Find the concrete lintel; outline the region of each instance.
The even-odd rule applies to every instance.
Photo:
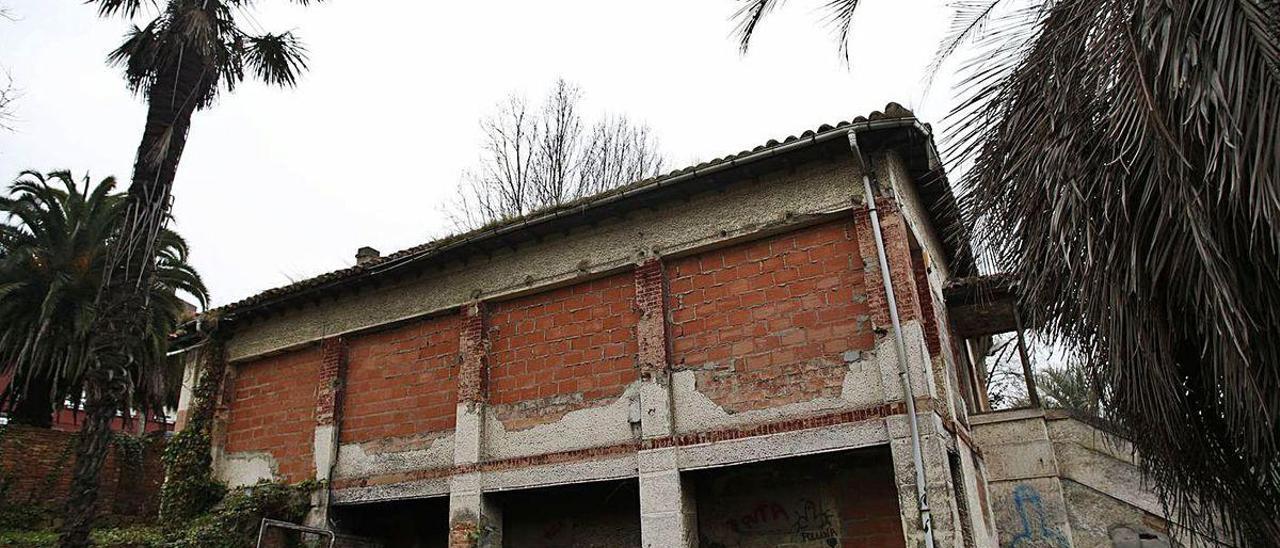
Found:
[[[707,444],[680,447],[678,457],[681,470],[691,470],[787,458],[805,455],[855,449],[885,444],[890,440],[883,420],[871,420],[835,425],[821,428],[719,441]]]
[[[380,502],[447,496],[450,492],[449,478],[443,477],[430,479],[373,486],[357,487],[350,487],[332,491],[332,503],[336,505],[345,505],[365,503]]]
[[[495,492],[520,489],[551,487],[582,483],[613,480],[636,477],[637,471],[636,458],[634,454],[627,454],[620,457],[608,459],[597,459],[567,463],[559,463],[505,470],[487,471],[480,474],[480,487],[483,492]]]

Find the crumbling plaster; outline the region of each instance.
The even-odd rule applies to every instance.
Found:
[[[764,423],[784,418],[811,415],[833,410],[866,407],[888,401],[903,401],[902,389],[896,373],[898,369],[895,346],[892,337],[885,336],[877,338],[875,351],[849,350],[842,355],[846,370],[839,398],[819,398],[808,401],[735,413],[723,408],[699,391],[694,370],[705,364],[688,364],[685,370],[673,372],[671,384],[676,431],[680,433],[697,432]],[[924,379],[922,364],[927,363],[919,323],[912,321],[903,324],[904,339],[909,361],[916,369],[912,379],[917,396],[929,394]]]
[[[454,447],[454,437],[452,432],[446,432],[387,439],[358,443],[341,444],[339,448],[337,466],[335,471],[338,478],[358,478],[405,471],[449,468],[453,467]]]
[[[252,485],[262,480],[273,480],[277,475],[278,466],[272,455],[267,452],[246,452],[224,453],[221,458],[215,460],[215,477],[232,487],[236,487]]]
[[[638,406],[638,381],[633,383],[615,400],[596,406],[570,411],[556,421],[521,429],[508,430],[501,420],[488,411],[484,414],[483,453],[486,460],[492,460],[559,452],[575,449],[604,446],[629,442],[634,439],[633,429],[629,419],[636,414],[631,408]]]

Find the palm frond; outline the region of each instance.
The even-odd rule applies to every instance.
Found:
[[[1280,349],[1272,336],[1280,327],[1280,279],[1266,273],[1280,261],[1280,143],[1273,128],[1280,127],[1280,94],[1275,27],[1262,23],[1260,4],[1228,0],[1155,2],[1087,0],[1021,11],[1023,21],[998,38],[1001,61],[972,64],[966,78],[968,98],[952,114],[951,158],[974,160],[961,192],[971,238],[983,242],[994,269],[1012,272],[1019,278],[1023,312],[1076,350],[1108,396],[1108,416],[1130,433],[1157,488],[1182,521],[1262,545],[1280,543],[1280,426],[1280,377],[1274,371]]]
[[[850,60],[849,41],[854,15],[859,5],[859,0],[829,0],[824,9],[827,11],[826,24],[834,29],[839,53],[846,63]]]
[[[932,61],[926,70],[926,78],[932,79],[944,62],[953,56],[960,47],[975,40],[981,39],[988,23],[996,13],[997,8],[1006,0],[957,0],[951,4],[953,14],[949,29],[940,43]]]
[[[752,39],[760,23],[777,7],[781,4],[784,0],[743,0],[743,4],[732,17],[736,22],[733,34],[738,38],[740,51],[745,54],[748,50]]]
[[[99,16],[106,17],[114,16],[118,15],[126,19],[135,17],[146,3],[156,7],[155,1],[146,2],[143,0],[87,0],[87,3],[97,5]]]
[[[257,36],[245,36],[244,62],[247,67],[263,82],[284,87],[291,87],[295,85],[299,74],[307,68],[307,58],[306,49],[291,31],[278,34],[265,34]]]
[[[135,93],[145,93],[154,78],[156,69],[163,54],[162,32],[163,18],[157,18],[144,27],[132,26],[125,37],[125,41],[108,55],[108,64],[123,68],[128,89]]]

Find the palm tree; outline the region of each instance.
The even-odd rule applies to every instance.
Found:
[[[953,163],[972,165],[959,186],[966,219],[959,235],[981,244],[993,270],[1008,271],[1017,279],[1021,312],[1074,351],[1107,396],[1107,417],[1127,431],[1144,458],[1144,469],[1182,522],[1253,545],[1280,546],[1280,331],[1280,115],[1280,3],[1270,0],[967,0],[960,3],[952,31],[940,48],[941,58],[970,42],[981,51],[964,69],[964,98],[953,110],[947,153]],[[737,17],[743,46],[780,0],[746,0]],[[826,3],[843,48],[858,0],[832,0]]]
[[[78,185],[67,170],[44,174],[23,172],[0,202],[0,213],[8,222],[0,223],[0,372],[13,379],[0,398],[12,410],[15,421],[48,426],[56,401],[78,400],[83,388],[87,347],[94,319],[94,304],[116,228],[122,221],[124,197],[113,193],[115,179],[103,179],[95,188],[87,177]],[[146,351],[128,372],[135,388],[130,400],[121,402],[120,411],[135,409],[150,417],[172,406],[182,374],[166,359],[167,337],[189,313],[178,292],[189,294],[203,305],[207,300],[206,290],[198,274],[186,263],[187,246],[175,232],[165,230],[160,236],[154,261],[157,274],[149,292],[154,305],[148,309]]]
[[[151,257],[168,216],[173,182],[194,112],[211,106],[222,91],[230,92],[249,75],[272,85],[293,86],[306,65],[305,49],[292,33],[260,34],[246,32],[240,22],[256,0],[168,0],[160,3],[141,0],[90,0],[104,17],[120,15],[131,19],[146,5],[159,5],[159,14],[144,27],[133,27],[123,44],[109,55],[109,62],[123,68],[128,87],[146,99],[148,112],[127,197],[125,218],[118,232],[119,244],[111,248],[97,302],[98,310],[85,385],[87,416],[77,448],[73,479],[60,546],[86,546],[97,499],[97,477],[107,452],[111,414],[133,389],[127,372],[146,349],[148,287],[156,275]],[[305,6],[311,0],[291,0]]]

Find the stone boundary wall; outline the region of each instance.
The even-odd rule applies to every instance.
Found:
[[[77,433],[15,425],[0,426],[0,511],[7,515],[32,513],[43,519],[51,519],[61,512],[69,490]],[[160,458],[164,447],[164,437],[150,435],[129,446],[113,443],[101,471],[98,520],[105,524],[126,524],[153,521],[158,513],[159,491],[164,478],[164,468]],[[24,526],[37,526],[41,523],[23,523]]]

